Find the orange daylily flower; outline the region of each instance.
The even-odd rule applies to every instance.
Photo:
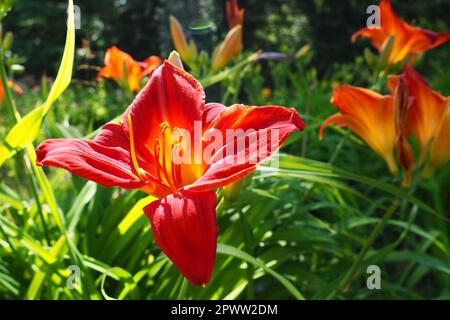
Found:
[[[226,8],[228,25],[230,30],[234,28],[235,26],[239,25],[243,25],[245,9],[240,9],[238,5],[237,0],[228,0],[226,4]]]
[[[142,62],[136,61],[127,53],[114,46],[107,50],[105,58],[105,67],[102,68],[98,74],[97,78],[109,78],[115,80],[119,85],[128,87],[132,92],[138,91],[142,88],[140,83],[143,77],[147,75],[154,69],[161,64],[162,60],[156,56],[151,56]]]
[[[414,61],[416,55],[438,46],[449,40],[450,40],[450,34],[439,33],[418,27],[413,26],[400,19],[393,10],[391,0],[382,0],[379,5],[381,13],[381,28],[363,28],[357,32],[352,37],[353,42],[360,36],[369,39],[374,47],[378,49],[382,53],[383,46],[391,36],[395,37],[393,46],[387,64],[392,65],[411,57],[410,64]]]
[[[446,138],[444,132],[448,131],[448,113],[450,97],[443,97],[440,93],[433,91],[419,73],[410,67],[406,66],[402,75],[398,76],[391,76],[388,81],[388,86],[392,93],[398,85],[400,77],[404,77],[407,82],[409,96],[413,98],[412,104],[408,111],[408,134],[415,136],[420,144],[421,150],[419,160],[419,165],[423,164],[429,151],[431,150],[430,161],[435,169],[446,163],[442,160],[448,157],[445,154],[450,152],[444,146],[449,143],[445,141]]]
[[[14,90],[17,95],[19,95],[23,93],[23,91],[19,86],[15,84],[11,81],[7,81],[8,85],[9,88]],[[4,98],[4,91],[3,84],[0,79],[0,103],[3,102]]]
[[[363,88],[344,85],[338,89],[333,91],[331,102],[338,108],[340,112],[332,116],[325,121],[320,128],[319,134],[319,138],[323,139],[323,130],[331,124],[336,124],[350,128],[358,135],[376,152],[385,159],[390,171],[395,174],[398,170],[394,156],[394,151],[396,140],[396,133],[394,121],[393,99],[390,95],[385,96],[371,90]]]

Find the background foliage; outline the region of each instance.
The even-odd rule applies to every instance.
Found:
[[[375,2],[370,0],[351,0],[347,1],[315,0],[302,1],[292,0],[274,0],[270,1],[250,0],[243,0],[238,3],[247,10],[245,25],[244,47],[251,50],[279,51],[293,53],[306,43],[311,45],[315,53],[312,63],[322,72],[332,72],[334,63],[350,63],[361,53],[365,43],[361,42],[351,46],[350,39],[351,34],[365,23],[367,6]],[[210,34],[206,35],[205,46],[211,43],[210,39],[225,31],[226,25],[224,11],[226,0],[112,0],[80,0],[74,3],[80,7],[82,27],[77,36],[79,46],[82,39],[88,39],[96,57],[95,61],[100,65],[105,50],[112,44],[117,44],[124,50],[132,53],[139,59],[145,59],[149,53],[166,56],[171,48],[170,37],[168,30],[168,15],[175,14],[185,26],[195,25],[198,20],[207,19],[213,22],[218,28]],[[4,22],[5,29],[15,33],[15,52],[26,58],[27,72],[39,76],[44,72],[51,74],[55,72],[61,52],[59,44],[63,43],[65,34],[62,21],[58,18],[65,13],[66,4],[65,0],[19,0]],[[406,21],[413,21],[437,31],[446,31],[449,27],[448,13],[450,9],[450,3],[445,0],[418,1],[413,0],[393,1],[398,11]]]

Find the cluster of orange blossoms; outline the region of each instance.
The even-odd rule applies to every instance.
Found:
[[[402,74],[390,76],[387,84],[391,95],[383,95],[368,89],[344,85],[333,91],[331,102],[341,111],[325,121],[320,128],[319,137],[323,138],[323,129],[332,124],[336,124],[350,128],[358,135],[377,153],[384,158],[390,170],[395,175],[398,171],[398,166],[394,153],[397,149],[397,161],[405,171],[403,186],[408,187],[411,182],[411,174],[414,163],[414,155],[408,140],[409,136],[414,136],[417,140],[420,147],[420,152],[416,164],[420,167],[424,167],[423,176],[428,177],[450,160],[450,97],[445,97],[432,89],[416,70],[406,64]],[[434,47],[450,39],[450,34],[440,34],[409,25],[396,16],[392,9],[391,0],[382,0],[380,4],[382,25],[380,29],[371,29],[365,28],[356,33],[353,38],[360,36],[368,38],[376,48],[381,48],[386,39],[395,39],[389,58],[390,63],[397,63],[405,60],[411,63],[410,57]]]

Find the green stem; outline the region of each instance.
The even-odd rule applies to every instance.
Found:
[[[331,292],[327,299],[331,299],[339,292],[345,289],[350,283],[353,279],[357,271],[364,259],[368,251],[371,247],[386,224],[400,205],[400,199],[395,198],[392,203],[392,204],[385,213],[382,219],[376,226],[371,233],[350,269],[345,276],[340,282],[336,289]]]
[[[50,239],[49,232],[48,230],[46,221],[43,214],[42,204],[41,204],[38,192],[37,183],[33,174],[31,174],[32,171],[30,162],[28,157],[24,155],[22,158],[23,160],[24,166],[28,168],[28,172],[31,173],[26,175],[29,181],[29,185],[31,186],[31,189],[33,196],[35,199],[39,215],[43,225],[44,233],[46,242],[50,247]]]
[[[221,216],[226,206],[225,200],[224,197],[221,197],[216,207],[216,214],[218,217]]]
[[[11,91],[9,89],[6,70],[5,68],[4,61],[4,54],[2,46],[0,46],[0,73],[2,84],[4,89],[5,103],[7,107],[17,122],[20,120],[20,116],[14,104]]]
[[[188,283],[187,279],[182,276],[182,281],[180,290],[177,296],[177,300],[184,300],[186,299],[186,295],[188,284]]]
[[[241,208],[240,207],[238,211],[242,229],[244,232],[244,238],[245,248],[247,252],[253,256],[256,256],[256,251],[255,253],[253,242],[254,244],[254,237],[250,226]],[[255,286],[253,277],[254,273],[254,269],[253,264],[247,263],[247,280],[248,284],[246,292],[246,296],[247,300],[254,300],[255,296]]]

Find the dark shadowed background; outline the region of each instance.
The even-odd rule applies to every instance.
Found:
[[[245,49],[250,50],[275,50],[293,53],[306,43],[310,44],[314,51],[313,63],[320,72],[331,71],[333,64],[353,61],[355,55],[361,55],[363,48],[367,44],[363,41],[350,45],[350,35],[364,25],[367,17],[366,7],[379,1],[357,0],[274,0],[269,1],[253,0],[239,0],[240,6],[246,8],[245,25]],[[76,0],[75,4],[81,8],[81,29],[77,31],[78,47],[81,47],[81,39],[89,40],[89,44],[95,57],[90,61],[94,64],[101,64],[105,49],[114,44],[129,52],[138,59],[143,59],[153,53],[165,57],[171,48],[168,23],[168,14],[177,16],[186,29],[211,22],[214,27],[199,35],[194,34],[201,47],[210,48],[214,38],[226,31],[225,8],[225,0],[95,0]],[[54,74],[60,58],[65,36],[65,20],[66,0],[17,0],[13,10],[4,21],[4,29],[14,33],[14,52],[23,58],[28,74],[39,76],[43,73]],[[450,0],[430,0],[426,1],[406,0],[394,1],[395,10],[406,20],[437,31],[448,32],[449,24]],[[438,50],[433,54],[440,55],[447,54],[447,49]],[[77,59],[85,59],[80,51]]]

